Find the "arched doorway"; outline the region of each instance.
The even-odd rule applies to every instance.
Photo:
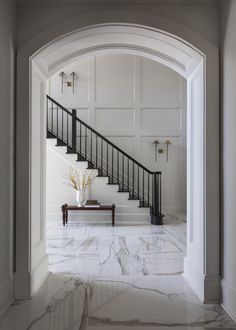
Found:
[[[67,63],[90,53],[102,53],[115,52],[136,54],[144,56],[168,66],[186,78],[188,82],[187,95],[188,100],[187,139],[187,182],[187,256],[185,260],[184,275],[203,301],[217,301],[219,297],[219,239],[218,212],[214,207],[218,197],[218,177],[215,171],[210,172],[210,159],[218,159],[218,141],[214,140],[215,132],[212,124],[218,122],[218,110],[212,109],[206,101],[214,96],[210,95],[209,80],[214,77],[214,73],[207,69],[206,54],[175,36],[159,30],[133,24],[101,24],[83,28],[57,39],[29,57],[22,51],[19,57],[19,62],[29,60],[29,78],[28,83],[29,101],[22,98],[19,86],[18,93],[18,107],[22,117],[18,117],[19,146],[18,151],[22,171],[17,171],[18,185],[23,175],[29,171],[28,187],[23,183],[18,187],[17,194],[18,219],[16,230],[16,274],[15,278],[16,296],[20,297],[29,296],[38,288],[47,274],[47,258],[45,254],[45,149],[45,84],[48,77]],[[28,157],[28,162],[19,155],[25,148],[29,150]],[[20,86],[20,79],[26,74],[22,72],[18,76]],[[218,82],[213,86],[212,90],[217,91]],[[25,114],[28,121],[22,123]],[[21,129],[28,123],[27,130]],[[213,123],[209,122],[209,118],[213,119]],[[20,224],[21,217],[25,220]]]

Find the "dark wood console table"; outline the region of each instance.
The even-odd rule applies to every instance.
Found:
[[[98,207],[88,207],[82,206],[82,207],[74,205],[63,204],[61,208],[62,210],[62,215],[63,225],[64,227],[66,223],[67,225],[68,219],[68,211],[111,211],[112,213],[112,226],[116,225],[115,224],[115,204],[109,205],[101,205]]]

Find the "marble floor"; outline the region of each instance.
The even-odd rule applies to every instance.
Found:
[[[47,253],[49,257],[49,270],[54,273],[69,272],[75,274],[83,274],[99,276],[118,276],[122,275],[133,276],[137,276],[178,274],[182,272],[183,268],[183,260],[185,253],[185,240],[186,236],[185,232],[186,226],[185,222],[177,218],[170,217],[165,222],[165,226],[140,225],[132,226],[127,226],[117,225],[113,227],[109,224],[95,224],[90,226],[76,222],[68,222],[68,226],[64,227],[55,222],[49,222],[47,229]]]
[[[181,274],[183,267],[183,257],[185,253],[185,222],[175,217],[169,217],[164,226],[160,227],[148,225],[140,226],[117,226],[113,228],[109,225],[102,225],[90,226],[73,222],[64,228],[55,222],[48,223],[47,238],[47,248],[51,272],[45,283],[30,301],[15,301],[10,308],[0,320],[0,330],[136,330],[162,329],[173,328],[178,330],[191,329],[199,330],[206,329],[236,329],[236,325],[219,305],[202,304],[185,280]]]

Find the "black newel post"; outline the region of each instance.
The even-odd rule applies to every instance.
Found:
[[[72,111],[72,146],[71,151],[75,153],[76,153],[76,134],[77,136],[76,129],[76,111],[74,108]]]
[[[150,210],[151,214],[151,223],[155,225],[162,225],[163,223],[163,215],[161,212],[161,172],[156,172],[154,173],[153,173],[152,192],[152,206]]]

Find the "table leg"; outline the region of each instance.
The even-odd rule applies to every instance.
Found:
[[[67,222],[68,220],[68,212],[67,208],[68,204],[63,204],[61,208],[62,212],[62,222],[64,227]]]
[[[66,219],[65,218],[65,214],[66,210],[65,212],[64,208],[62,208],[62,216],[63,226],[65,226]]]

